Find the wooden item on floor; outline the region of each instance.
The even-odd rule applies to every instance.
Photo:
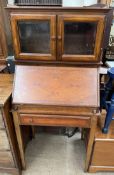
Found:
[[[92,151],[90,164],[89,167],[89,172],[92,173],[98,172],[101,171],[114,171],[114,121],[112,121],[108,134],[103,134],[102,131],[102,127],[103,127],[106,115],[106,113],[107,112],[103,111],[98,123],[98,126],[95,132],[95,137],[94,139]],[[86,142],[89,134],[89,132],[88,131],[88,135],[86,132]]]
[[[95,128],[96,128],[97,118],[99,114],[98,112],[99,102],[99,71],[95,68],[83,68],[61,67],[56,67],[34,66],[16,66],[15,80],[13,92],[13,115],[17,137],[20,151],[23,168],[25,169],[25,160],[23,142],[20,127],[21,129],[21,125],[54,126],[82,127],[91,129],[89,143],[87,153],[85,169],[87,172],[91,153],[91,147],[93,143]]]
[[[15,175],[19,175],[21,174],[20,169],[20,161],[18,148],[17,141],[15,133],[15,129],[14,127],[13,120],[11,112],[11,96],[13,80],[13,76],[9,74],[0,74],[0,173],[9,173]]]

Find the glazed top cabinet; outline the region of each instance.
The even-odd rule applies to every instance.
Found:
[[[54,8],[47,8],[37,7],[32,9],[28,8],[20,8],[18,7],[10,9],[11,19],[11,23],[13,39],[15,54],[17,60],[30,61],[28,60],[37,61],[62,62],[95,63],[99,63],[100,61],[103,50],[106,44],[106,36],[108,39],[111,23],[111,19],[112,9],[86,9],[82,8],[78,9]],[[108,29],[106,28],[108,23]]]

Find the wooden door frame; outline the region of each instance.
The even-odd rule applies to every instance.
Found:
[[[102,46],[102,39],[104,31],[104,24],[105,16],[103,15],[81,15],[77,14],[75,15],[59,15],[58,18],[58,37],[57,35],[58,43],[58,58],[59,60],[68,61],[76,61],[93,62],[99,62],[100,59],[100,55]],[[97,29],[95,44],[94,54],[92,55],[65,55],[64,52],[64,23],[65,21],[69,21],[69,22],[73,21],[78,22],[79,20],[79,22],[83,21],[88,22],[98,22]]]
[[[6,1],[0,0],[0,45],[1,49],[0,58],[0,64],[2,64],[6,63],[6,58],[8,55],[7,45],[6,34],[5,22],[3,21],[5,21],[4,10],[4,6],[6,5]]]
[[[27,14],[20,14],[12,13],[11,16],[11,24],[12,30],[13,42],[15,54],[17,60],[31,60],[38,61],[36,60],[43,61],[48,61],[55,60],[56,58],[56,15],[51,15],[45,14],[47,15],[39,14],[29,14],[31,13]],[[51,43],[50,41],[50,52],[52,53],[48,54],[32,53],[22,53],[21,50],[20,46],[19,35],[17,23],[18,21],[22,21],[20,20],[27,20],[25,21],[34,20],[49,20],[50,22],[50,35],[51,33],[50,39]]]

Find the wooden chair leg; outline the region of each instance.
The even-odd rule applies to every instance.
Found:
[[[89,171],[88,170],[91,157],[92,149],[95,135],[95,133],[97,125],[97,120],[98,116],[97,115],[93,115],[91,119],[91,126],[89,139],[87,149],[86,161],[85,166],[85,172]]]
[[[17,140],[19,148],[20,155],[21,159],[22,163],[21,161],[22,165],[22,168],[25,169],[26,169],[25,157],[24,152],[24,148],[22,136],[21,130],[18,117],[18,113],[15,111],[13,111],[13,117],[15,129],[16,132]]]
[[[32,137],[35,138],[35,126],[31,126],[32,133]]]
[[[85,129],[83,127],[81,130],[81,140],[84,140],[84,135]]]

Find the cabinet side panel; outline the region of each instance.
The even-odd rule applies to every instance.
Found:
[[[112,141],[97,141],[95,142],[93,154],[92,159],[91,165],[94,166],[114,166],[114,140]]]

